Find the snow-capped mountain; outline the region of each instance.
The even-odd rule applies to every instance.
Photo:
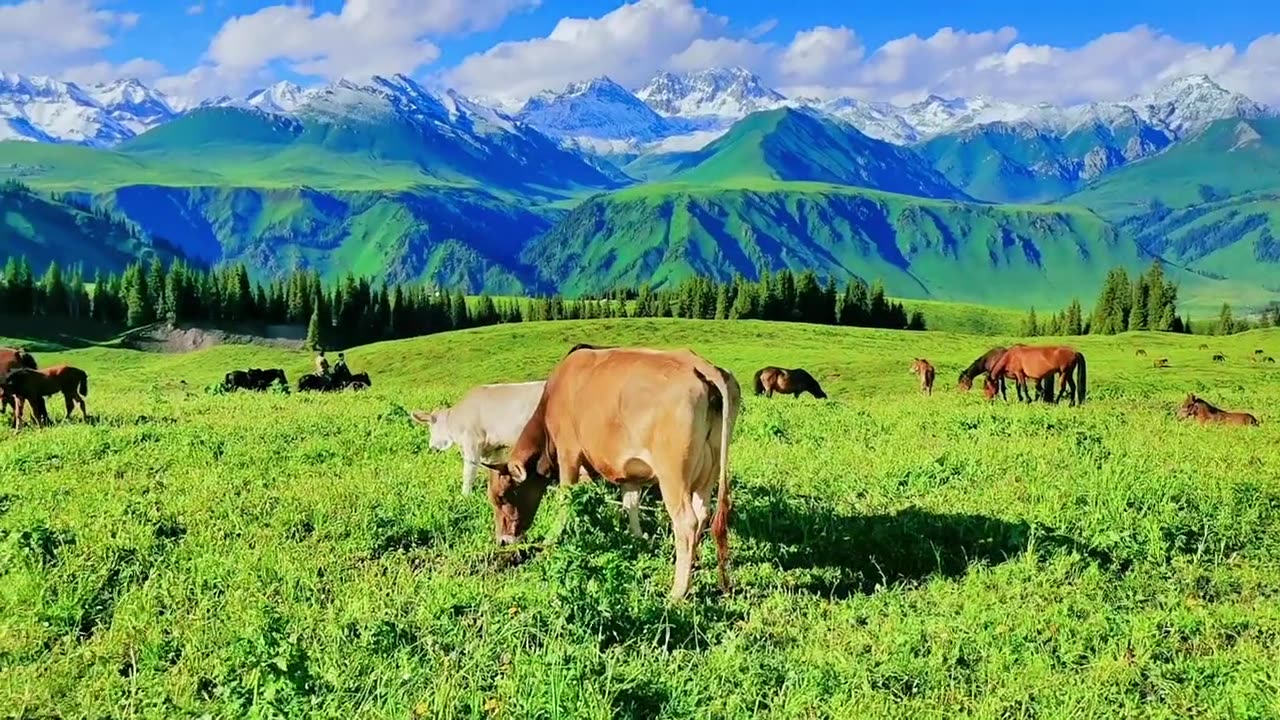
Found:
[[[163,94],[135,80],[123,80],[108,84],[82,87],[76,84],[41,76],[29,76],[0,72],[0,140],[23,140],[41,142],[82,144],[97,147],[108,147],[173,118],[176,114]]]
[[[1201,74],[1184,76],[1169,80],[1147,95],[1135,96],[1120,104],[1133,109],[1148,122],[1167,130],[1176,137],[1180,138],[1199,133],[1214,121],[1235,117],[1246,119],[1275,116],[1278,112],[1241,94],[1229,91],[1215,83],[1210,77]]]
[[[789,104],[786,98],[775,90],[765,87],[759,77],[744,69],[735,67],[704,70],[679,75],[667,72],[661,72],[637,92],[636,96],[662,115],[692,118],[717,118],[733,121],[753,112],[773,109]]]
[[[888,103],[868,102],[846,97],[825,101],[814,99],[805,99],[800,102],[824,113],[849,123],[868,136],[896,144],[903,145],[915,143],[920,139],[919,132],[901,114],[899,109]]]
[[[587,81],[572,83],[561,92],[543,92],[529,99],[517,115],[521,120],[551,137],[564,139],[621,140],[643,143],[665,138],[685,130],[685,125],[667,120],[625,88],[605,76]]]

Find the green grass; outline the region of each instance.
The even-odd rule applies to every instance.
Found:
[[[1082,409],[993,403],[951,391],[956,371],[995,341],[975,337],[756,323],[599,321],[505,326],[349,350],[354,369],[371,371],[375,387],[359,396],[211,396],[199,390],[232,367],[282,365],[293,379],[309,365],[306,354],[226,346],[184,356],[98,348],[39,355],[42,363],[71,362],[90,371],[92,426],[77,421],[0,440],[0,707],[17,717],[725,717],[1262,717],[1280,714],[1280,429],[1272,392],[1280,371],[1243,361],[1255,346],[1280,355],[1278,331],[1212,339],[1147,335],[1072,339],[1089,357],[1090,400]],[[731,527],[735,595],[719,597],[706,541],[690,602],[668,608],[672,550],[664,511],[649,498],[643,513],[653,544],[628,540],[616,491],[595,483],[553,493],[533,529],[533,540],[556,540],[517,567],[493,547],[491,514],[483,495],[460,498],[458,453],[433,453],[405,411],[454,400],[474,383],[540,378],[573,342],[689,346],[748,381],[764,363],[808,367],[834,400],[747,397],[732,449],[735,514]],[[1174,421],[1171,408],[1188,390],[1262,417],[1260,428],[1204,428]],[[921,398],[906,363],[921,354],[940,370],[936,395]],[[1153,370],[1137,349],[1172,360],[1170,370]],[[1231,359],[1221,367],[1208,360],[1219,349]]]

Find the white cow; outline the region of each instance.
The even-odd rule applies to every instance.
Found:
[[[506,457],[501,451],[514,445],[525,425],[535,410],[543,392],[545,380],[521,383],[491,384],[478,386],[467,392],[459,402],[451,408],[439,408],[430,413],[419,410],[411,411],[413,421],[430,429],[430,448],[443,451],[455,444],[459,447],[464,461],[462,473],[462,494],[472,494],[475,474],[483,460],[501,461]]]

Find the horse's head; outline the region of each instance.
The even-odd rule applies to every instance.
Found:
[[[1176,410],[1176,417],[1181,420],[1192,417],[1196,414],[1197,408],[1201,401],[1194,393],[1189,393],[1181,404]]]
[[[998,392],[999,387],[997,383],[988,376],[984,381],[983,390],[985,398],[989,400],[994,399]]]
[[[964,392],[968,392],[972,389],[973,378],[969,376],[964,372],[962,371],[959,376],[957,384],[957,390]]]

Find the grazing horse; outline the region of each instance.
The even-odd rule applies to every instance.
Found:
[[[920,380],[920,388],[922,393],[931,395],[936,373],[934,368],[927,360],[920,358],[914,358],[909,371],[918,376]]]
[[[1257,355],[1262,355],[1264,354],[1264,350],[1262,349],[1255,349],[1254,354]]]
[[[757,371],[754,376],[754,391],[757,396],[763,394],[770,398],[775,391],[784,394],[789,394],[797,397],[804,392],[808,392],[817,399],[827,399],[827,395],[821,388],[819,384],[808,372],[801,368],[786,369],[773,366],[767,366]]]
[[[1054,373],[1061,374],[1060,390],[1051,402],[1058,402],[1065,396],[1069,397],[1071,405],[1084,404],[1086,393],[1087,377],[1085,356],[1073,348],[1065,346],[1023,346],[1013,346],[1001,356],[989,374],[995,382],[1007,375],[1013,377],[1018,385],[1025,390],[1025,385],[1028,378],[1039,380]],[[1052,387],[1048,387],[1050,397],[1053,396]]]
[[[1275,364],[1275,359],[1271,356],[1267,356],[1263,358],[1263,362],[1273,364]]]
[[[967,368],[961,371],[958,381],[958,389],[967,392],[971,390],[973,381],[977,376],[985,374],[990,378],[990,371],[1002,355],[1011,348],[1005,347],[997,347],[989,350],[977,359]],[[1048,400],[1053,397],[1052,386],[1053,378],[1051,373],[1037,383],[1037,395]],[[1003,377],[994,380],[994,384],[1002,398],[1007,401],[1006,383]],[[1032,398],[1028,392],[1024,397],[1025,386],[1017,385],[1017,400],[1030,402]],[[1010,347],[1026,347],[1021,344],[1016,344]],[[991,399],[994,395],[987,395],[987,399]],[[984,382],[984,392],[988,391]]]
[[[1169,367],[1169,362],[1167,358],[1161,358],[1153,361],[1153,368],[1165,368]]]
[[[1220,353],[1216,354],[1212,357],[1213,362],[1222,363],[1226,361],[1226,356]]]
[[[333,378],[327,379],[323,376],[315,373],[307,374],[300,377],[298,383],[298,390],[302,392],[311,391],[334,392],[346,389],[359,390],[367,389],[372,385],[370,377],[367,372],[354,373],[344,381]]]
[[[1208,350],[1209,348],[1208,344],[1202,344],[1199,346],[1199,350]]]
[[[1211,422],[1255,426],[1260,424],[1257,418],[1250,413],[1224,411],[1190,393],[1176,411],[1176,417],[1180,420],[1194,417],[1202,425]]]
[[[1147,356],[1147,352],[1143,349],[1140,348],[1135,351],[1135,356],[1145,357]]]
[[[19,369],[10,373],[2,382],[5,396],[12,394],[20,401],[15,416],[14,429],[21,428],[21,400],[30,403],[33,417],[37,425],[50,423],[44,398],[60,392],[64,397],[66,408],[66,418],[70,419],[75,406],[79,406],[85,419],[88,420],[86,404],[83,397],[88,395],[87,372],[71,366],[61,365],[43,370]]]

